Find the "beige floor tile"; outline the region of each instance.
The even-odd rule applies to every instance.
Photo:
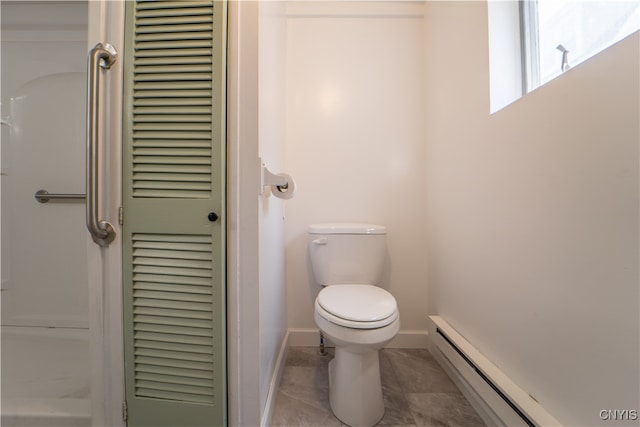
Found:
[[[387,427],[450,426],[471,427],[484,426],[483,422],[453,383],[447,376],[427,350],[417,349],[385,349],[380,352],[380,365],[385,405],[385,414],[378,425]],[[328,355],[321,356],[316,347],[291,347],[288,353],[282,378],[275,405],[272,425],[281,427],[334,426],[339,427],[344,425],[331,413],[329,401],[328,364],[333,358],[333,348],[327,348]]]
[[[290,427],[296,426],[303,427],[341,427],[342,425],[331,412],[316,407],[293,397],[288,396],[283,393],[278,393],[271,426]]]
[[[426,349],[385,349],[384,351],[388,356],[405,393],[451,392],[456,392],[459,390]]]
[[[451,393],[414,393],[406,394],[407,399],[417,426],[422,427],[476,427],[485,426],[485,424],[472,407],[460,392],[453,392]]]
[[[279,392],[293,398],[306,403],[310,405],[330,412],[329,395],[329,382],[326,368],[311,367],[291,366],[284,370],[279,389]]]

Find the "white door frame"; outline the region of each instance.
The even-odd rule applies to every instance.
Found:
[[[100,169],[100,218],[104,218],[111,222],[117,233],[115,240],[106,248],[101,248],[95,244],[87,232],[87,249],[89,264],[89,307],[91,374],[91,410],[93,426],[125,427],[123,418],[124,386],[124,363],[122,317],[122,251],[121,228],[118,222],[121,198],[122,94],[122,63],[121,53],[113,66],[101,76],[100,137],[102,147]],[[118,52],[122,52],[124,45],[124,0],[89,0],[88,51],[99,42],[112,44]]]
[[[259,425],[261,416],[259,389],[259,355],[257,350],[259,342],[258,291],[258,191],[260,181],[258,163],[258,2],[230,0],[228,8],[227,162],[227,270],[228,426]],[[121,228],[117,220],[121,203],[122,166],[121,161],[122,133],[122,61],[120,57],[104,79],[108,96],[101,97],[105,104],[102,130],[108,146],[106,150],[102,193],[108,201],[103,203],[104,217],[110,219],[118,234],[112,244],[106,249],[100,249],[86,234],[89,257],[90,313],[92,370],[91,374],[92,426],[126,427],[123,417],[124,389],[124,361],[122,311],[122,251]],[[120,53],[124,45],[124,0],[89,0],[89,49],[99,42],[112,44]]]
[[[227,319],[228,391],[228,426],[259,426],[261,421],[259,355],[260,326],[259,321],[259,202],[260,176],[258,147],[258,1],[230,0],[228,8],[227,139]]]

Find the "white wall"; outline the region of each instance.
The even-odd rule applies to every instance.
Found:
[[[637,33],[493,115],[489,115],[489,64],[487,50],[487,7],[485,2],[428,2],[426,16],[426,77],[427,196],[429,225],[429,312],[442,315],[451,325],[565,425],[615,425],[598,417],[600,409],[637,409],[639,400],[639,240],[638,144],[639,140],[639,37]]]
[[[287,331],[287,314],[284,264],[284,201],[271,196],[268,190],[259,199],[259,309],[260,331],[260,395],[261,407],[264,408],[275,371],[277,358]],[[274,173],[282,171],[285,132],[284,125],[284,47],[285,43],[284,4],[279,2],[261,2],[259,8],[259,155],[266,166]]]
[[[317,343],[316,326],[313,319],[313,302],[320,288],[313,279],[308,258],[306,231],[308,224],[339,221],[381,223],[387,226],[389,258],[383,285],[397,298],[401,319],[400,336],[407,335],[417,339],[400,345],[419,345],[426,330],[427,299],[425,192],[424,81],[423,4],[406,2],[289,2],[287,6],[286,85],[286,127],[285,166],[297,183],[297,195],[286,204],[286,273],[289,328],[294,331],[305,330],[308,341],[300,342],[292,335],[292,345]]]
[[[267,195],[260,196],[260,157],[276,172],[282,166],[284,130],[283,108],[278,105],[283,84],[284,44],[281,5],[274,2],[229,2],[228,115],[228,253],[229,385],[229,425],[256,426],[268,421],[277,377],[277,362],[287,332],[284,269],[284,245],[283,202]]]

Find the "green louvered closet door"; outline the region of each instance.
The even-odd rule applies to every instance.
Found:
[[[225,111],[226,3],[219,1],[138,1],[127,1],[124,62],[125,71],[123,173],[123,217],[124,319],[126,390],[128,425],[133,426],[218,426],[226,424],[225,251],[224,189],[225,185]]]

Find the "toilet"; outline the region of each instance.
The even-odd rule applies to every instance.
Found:
[[[315,299],[314,319],[322,334],[336,346],[334,359],[329,363],[330,405],[335,416],[344,423],[352,427],[369,427],[375,425],[384,416],[384,406],[380,376],[379,351],[398,333],[400,322],[396,301],[390,293],[379,287],[386,255],[386,228],[380,225],[353,223],[329,223],[309,225],[308,232],[310,258],[315,279],[323,288]]]

